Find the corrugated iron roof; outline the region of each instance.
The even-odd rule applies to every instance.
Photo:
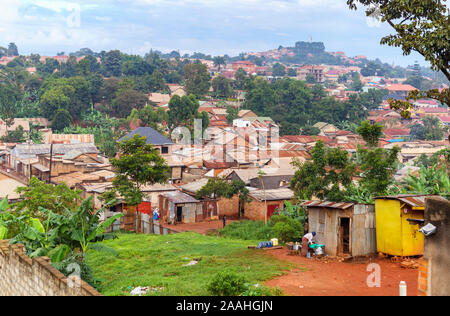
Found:
[[[266,198],[266,201],[287,200],[290,200],[294,198],[294,194],[293,191],[288,188],[278,188],[280,189],[264,190],[251,190],[249,194],[252,198],[253,198],[259,201],[264,201]]]
[[[311,201],[306,201],[300,204],[303,206],[310,207],[322,207],[340,209],[346,209],[351,207],[355,205],[355,203],[341,202],[334,202],[326,201],[315,200]]]
[[[425,207],[425,199],[434,195],[418,195],[406,194],[404,195],[389,196],[379,197],[374,198],[377,199],[392,199],[399,200],[411,206],[412,207]]]
[[[175,191],[173,192],[169,192],[161,195],[163,196],[163,197],[176,204],[195,203],[199,203],[200,201],[196,199],[191,196],[186,194],[179,191]]]

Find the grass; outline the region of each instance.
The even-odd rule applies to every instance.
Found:
[[[194,233],[186,233],[162,236],[154,235],[139,235],[122,233],[117,240],[106,241],[102,243],[117,250],[117,255],[91,250],[87,253],[87,262],[92,269],[95,277],[101,280],[101,284],[98,290],[103,294],[109,296],[129,295],[130,291],[137,286],[163,288],[163,289],[150,294],[152,295],[183,296],[204,296],[209,295],[207,286],[217,272],[228,271],[233,272],[245,277],[251,282],[256,284],[280,275],[292,267],[290,263],[278,260],[258,250],[247,250],[248,245],[257,243],[240,240],[233,240],[202,235]],[[195,259],[201,259],[198,264],[190,266],[182,266]]]
[[[244,220],[246,221],[234,222],[217,231],[222,237],[234,239],[249,240],[267,241],[273,238],[272,230],[270,225],[265,225],[264,221],[254,221]]]

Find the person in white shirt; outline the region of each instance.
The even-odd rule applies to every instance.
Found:
[[[313,233],[308,233],[303,236],[302,241],[302,247],[301,254],[306,257],[309,249],[309,245],[313,243],[313,240],[316,235],[316,232],[311,232]]]

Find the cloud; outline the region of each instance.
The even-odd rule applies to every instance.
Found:
[[[165,51],[180,50],[184,52],[200,51],[210,54],[220,55],[224,54],[235,55],[241,52],[271,49],[280,45],[291,46],[298,40],[307,40],[311,37],[316,41],[323,41],[329,51],[344,50],[350,55],[394,55],[399,59],[403,58],[400,49],[391,50],[379,45],[379,39],[390,31],[383,26],[372,28],[367,25],[365,14],[362,10],[354,11],[349,10],[345,0],[133,0],[0,0],[2,7],[2,17],[0,21],[0,47],[12,41],[18,44],[20,52],[27,53],[54,54],[58,51],[71,52],[85,46],[97,51],[115,49],[137,54],[144,54],[153,48]],[[68,20],[78,9],[80,13],[79,25],[71,26]],[[352,41],[352,38],[363,38],[359,41]]]

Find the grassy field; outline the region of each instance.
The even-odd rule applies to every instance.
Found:
[[[111,241],[105,241],[104,244],[115,249],[119,253],[115,255],[107,252],[88,251],[87,262],[91,267],[95,277],[103,281],[98,289],[103,295],[129,295],[130,290],[138,286],[146,286],[164,289],[152,293],[152,295],[187,296],[201,296],[208,295],[207,286],[215,274],[226,270],[245,276],[249,281],[256,284],[272,278],[281,274],[292,267],[289,263],[277,260],[258,250],[248,250],[247,245],[256,245],[256,241],[233,240],[202,235],[194,233],[184,233],[164,236],[150,235],[119,234],[119,239]],[[198,264],[190,266],[182,266],[195,259],[200,260]]]

